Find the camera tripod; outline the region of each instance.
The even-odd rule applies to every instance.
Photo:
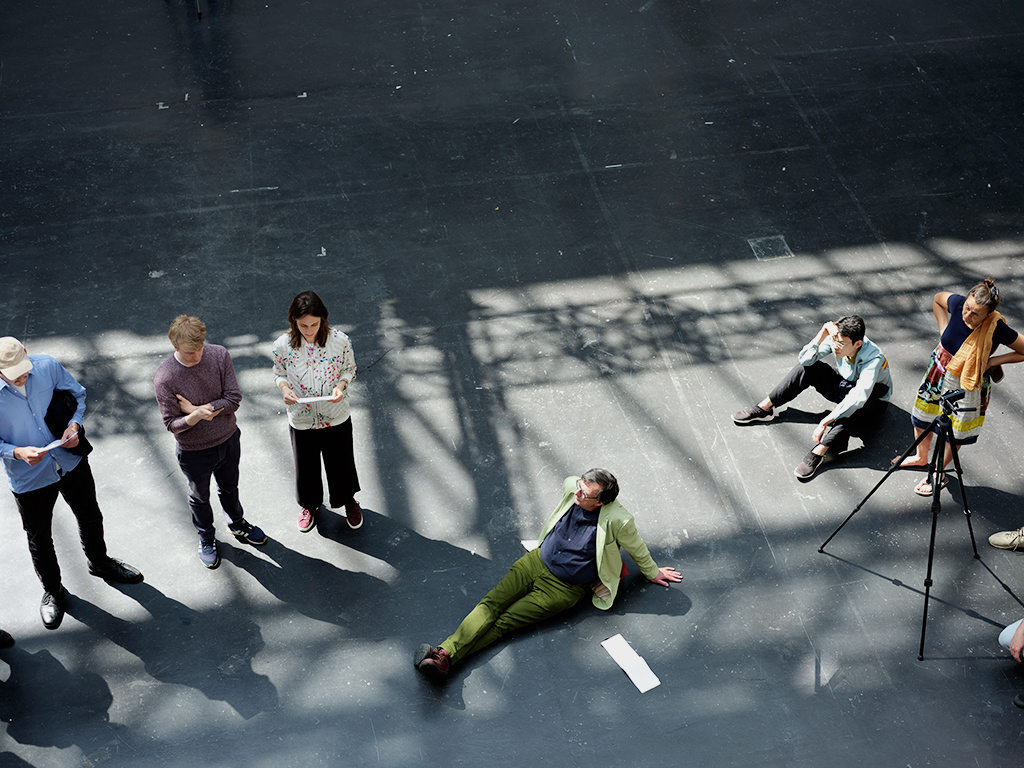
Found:
[[[924,582],[924,603],[922,619],[921,637],[918,660],[923,660],[927,619],[933,568],[937,522],[941,508],[940,495],[942,488],[943,467],[946,444],[952,445],[952,459],[960,490],[961,500],[969,531],[975,559],[980,559],[975,540],[958,451],[954,436],[951,417],[959,411],[954,404],[965,396],[965,390],[959,389],[945,394],[938,400],[942,411],[937,420],[937,437],[928,468],[928,481],[931,485],[931,508],[932,518],[926,576]],[[915,441],[890,467],[886,473],[843,522],[819,547],[819,553],[823,553],[825,547],[854,516],[889,477],[895,471],[900,468],[902,464],[932,432],[924,431]]]

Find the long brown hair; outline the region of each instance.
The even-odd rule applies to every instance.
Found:
[[[304,291],[294,297],[288,310],[289,334],[289,340],[291,348],[299,348],[304,341],[297,325],[298,319],[309,315],[319,318],[321,322],[315,341],[316,345],[324,347],[330,332],[330,327],[328,321],[328,310],[318,295],[312,291]]]

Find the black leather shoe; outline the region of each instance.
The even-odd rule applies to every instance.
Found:
[[[64,589],[62,587],[56,595],[49,592],[44,593],[40,607],[40,613],[44,626],[50,630],[54,630],[58,628],[62,622],[65,612],[63,596]]]
[[[0,629],[0,649],[9,648],[14,645],[14,638],[7,631]]]
[[[132,584],[140,582],[144,579],[140,571],[129,565],[113,558],[108,558],[107,564],[101,568],[90,563],[88,569],[90,574],[104,579],[109,582],[128,584]]]

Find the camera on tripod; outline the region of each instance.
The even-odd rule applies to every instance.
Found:
[[[966,391],[961,388],[946,393],[939,398],[939,403],[943,413],[946,417],[959,412],[968,412],[978,410],[975,408],[965,409],[961,409],[955,404],[966,396]]]
[[[957,389],[940,396],[939,401],[940,406],[944,414],[950,415],[956,412],[957,408],[955,404],[966,396],[966,391],[963,389]]]

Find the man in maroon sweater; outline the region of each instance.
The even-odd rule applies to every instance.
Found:
[[[205,343],[206,327],[197,317],[178,315],[171,324],[168,336],[175,350],[174,354],[162,363],[154,377],[156,397],[165,426],[176,438],[178,463],[188,482],[188,500],[194,525],[200,537],[199,556],[206,568],[217,568],[219,561],[212,508],[210,502],[210,479],[216,478],[220,503],[229,521],[228,528],[237,539],[256,545],[266,544],[267,539],[263,531],[245,520],[239,498],[240,431],[234,414],[241,402],[241,395],[229,353],[223,346]]]

